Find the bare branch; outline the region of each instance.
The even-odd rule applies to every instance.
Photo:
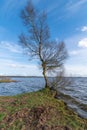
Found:
[[[27,33],[23,34],[22,33],[19,37],[21,45],[23,46],[30,56],[34,58],[34,57],[38,58],[41,64],[40,64],[42,68],[43,72],[43,74],[46,84],[45,86],[48,87],[49,85],[48,83],[47,72],[55,72],[56,70],[60,70],[62,66],[63,66],[65,61],[67,57],[67,52],[65,46],[66,45],[62,42],[58,43],[55,41],[51,41],[50,36],[49,28],[47,22],[47,17],[46,12],[41,12],[37,11],[31,2],[28,2],[26,6],[21,12],[21,17],[25,26],[27,30]]]

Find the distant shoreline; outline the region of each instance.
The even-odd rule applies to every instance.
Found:
[[[14,82],[18,82],[15,80],[11,79],[7,77],[4,77],[0,79],[0,83],[7,83]]]
[[[0,76],[0,78],[8,77],[9,78],[43,78],[43,76]],[[87,76],[65,76],[65,78],[87,78]],[[54,78],[51,76],[49,76],[49,78]]]

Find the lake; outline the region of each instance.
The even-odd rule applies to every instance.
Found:
[[[62,87],[64,88],[59,88],[59,90],[62,94],[57,98],[60,98],[66,102],[68,106],[78,113],[78,115],[82,117],[87,119],[87,79],[86,77],[84,78],[71,78],[72,82],[72,84],[68,86]],[[8,96],[15,95],[23,93],[35,91],[39,90],[43,88],[45,83],[43,78],[40,78],[36,77],[38,78],[33,77],[27,78],[20,78],[16,77],[18,78],[11,78],[13,79],[18,81],[19,82],[4,83],[0,83],[0,96]]]

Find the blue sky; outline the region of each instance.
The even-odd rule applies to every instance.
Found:
[[[69,54],[69,58],[67,60],[65,64],[66,71],[66,75],[81,76],[87,76],[87,26],[87,0],[54,0],[56,1],[50,0],[32,0],[35,7],[42,11],[42,10],[46,10],[48,17],[48,23],[50,28],[51,36],[54,39],[59,40],[63,40],[66,44],[67,49]],[[26,54],[24,54],[22,49],[19,45],[19,41],[18,37],[20,34],[24,29],[22,22],[20,18],[20,12],[22,8],[26,5],[27,0],[20,0],[22,1],[14,0],[0,0],[0,50],[0,75],[23,75],[27,76],[28,75],[32,76],[33,75],[37,75],[37,76],[41,75],[41,71],[37,64],[36,64],[34,60],[33,61],[29,60],[29,59]]]

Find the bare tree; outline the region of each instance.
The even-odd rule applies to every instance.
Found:
[[[59,73],[56,73],[56,76],[52,78],[51,82],[50,80],[50,85],[51,89],[55,90],[62,89],[60,88],[64,89],[66,85],[67,86],[71,85],[72,81],[71,83],[71,79],[65,76],[64,68],[60,70]]]
[[[47,72],[56,71],[56,70],[61,68],[63,65],[67,57],[67,52],[65,46],[66,45],[62,42],[58,43],[57,41],[52,41],[50,37],[49,27],[48,26],[47,21],[47,17],[45,12],[41,12],[36,10],[32,3],[29,1],[26,6],[21,12],[21,17],[25,26],[27,30],[24,35],[23,32],[19,37],[21,45],[25,48],[26,48],[26,50],[31,57],[39,59],[41,67],[42,67],[43,74],[45,81],[45,86],[46,88],[49,87],[48,79],[47,76]]]

